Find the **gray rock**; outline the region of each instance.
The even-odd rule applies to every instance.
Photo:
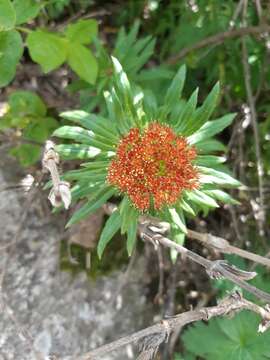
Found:
[[[83,272],[74,278],[68,273],[59,271],[59,231],[57,226],[40,217],[34,209],[30,209],[17,245],[8,259],[2,293],[5,304],[0,315],[0,360],[31,360],[36,358],[32,350],[35,349],[42,353],[44,359],[53,354],[63,357],[81,354],[110,341],[131,333],[152,322],[151,308],[146,303],[142,281],[144,269],[144,261],[140,258],[140,264],[135,267],[127,287],[122,293],[118,294],[116,304],[112,301],[121,280],[121,272],[116,272],[106,277],[100,278],[96,281],[90,281]],[[24,204],[23,195],[13,191],[0,192],[0,248],[12,241],[14,233],[22,215]],[[114,354],[110,354],[102,360],[122,359],[134,359],[133,350],[130,346]],[[0,270],[3,271],[8,250],[0,250]],[[0,184],[7,184],[3,176],[0,170]]]

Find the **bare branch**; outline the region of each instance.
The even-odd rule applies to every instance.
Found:
[[[259,327],[259,331],[266,329],[270,321],[270,313],[268,308],[263,308],[245,299],[238,293],[235,293],[222,300],[217,306],[208,307],[186,312],[161,321],[154,325],[122,338],[100,347],[76,358],[78,360],[93,360],[101,358],[106,354],[109,353],[129,344],[145,339],[143,346],[143,351],[141,355],[141,359],[149,359],[149,355],[155,353],[162,340],[166,341],[173,330],[178,327],[182,327],[193,322],[203,320],[208,320],[214,317],[228,315],[243,310],[249,310],[261,315],[262,321]]]
[[[267,258],[250,252],[236,247],[231,245],[230,245],[228,241],[220,237],[218,237],[208,233],[201,233],[188,229],[187,236],[192,239],[195,239],[207,246],[209,246],[222,253],[229,254],[234,254],[260,264],[270,267],[270,260]]]
[[[246,42],[246,38],[242,36],[242,61],[243,65],[244,73],[245,86],[247,95],[247,99],[250,111],[251,122],[253,130],[256,156],[257,162],[256,161],[257,166],[258,180],[259,185],[260,207],[258,215],[258,223],[259,227],[260,235],[264,236],[265,212],[265,207],[264,184],[264,176],[263,163],[261,153],[261,149],[257,115],[255,104],[255,99],[253,96],[251,82],[251,75],[250,66],[248,60],[248,52]],[[243,10],[243,20],[244,24],[246,23],[247,9],[247,0]]]
[[[258,35],[270,32],[270,26],[266,25],[262,25],[260,26],[253,26],[234,29],[216,34],[208,37],[202,40],[197,43],[183,49],[177,54],[169,58],[166,62],[169,64],[176,64],[180,60],[189,54],[190,52],[201,49],[210,45],[217,45],[221,44],[226,40],[244,36],[247,35]]]

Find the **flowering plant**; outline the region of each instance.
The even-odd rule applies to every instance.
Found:
[[[226,149],[223,144],[212,138],[233,122],[234,114],[228,114],[220,118],[209,121],[218,101],[220,85],[216,84],[202,105],[197,108],[197,88],[186,102],[181,98],[186,72],[185,65],[179,69],[166,93],[163,105],[158,105],[153,93],[148,90],[144,92],[139,88],[131,84],[117,59],[112,57],[114,68],[112,91],[104,93],[108,111],[107,118],[77,110],[62,113],[62,117],[77,124],[77,126],[64,126],[54,131],[54,136],[72,140],[70,144],[57,145],[56,149],[62,159],[80,159],[89,161],[81,163],[81,169],[70,171],[63,175],[64,181],[75,181],[71,191],[73,203],[83,198],[86,202],[70,219],[67,226],[74,224],[95,211],[111,198],[120,199],[119,207],[108,219],[103,229],[98,246],[98,254],[101,256],[107,244],[118,230],[127,235],[127,248],[130,255],[135,243],[139,214],[149,214],[171,224],[171,237],[176,241],[183,241],[186,231],[185,216],[194,216],[200,211],[207,213],[209,209],[218,207],[218,201],[234,204],[235,200],[220,188],[236,187],[241,184],[231,176],[224,165],[225,157],[218,155]]]

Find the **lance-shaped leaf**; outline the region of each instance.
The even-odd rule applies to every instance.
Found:
[[[99,258],[101,258],[104,251],[107,245],[116,233],[120,228],[121,224],[121,219],[119,211],[117,210],[118,211],[114,211],[107,221],[102,231],[98,245],[97,250]]]
[[[94,212],[100,207],[115,194],[116,190],[111,187],[106,187],[101,189],[90,199],[90,200],[86,202],[86,204],[82,206],[79,210],[75,212],[67,224],[66,227],[68,227],[78,222],[84,218],[88,216]]]

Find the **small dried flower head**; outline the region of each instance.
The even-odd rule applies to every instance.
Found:
[[[151,205],[157,210],[161,209],[163,205],[173,205],[179,198],[183,190],[190,190],[198,187],[198,176],[197,171],[192,162],[196,156],[195,148],[188,145],[187,140],[183,137],[175,134],[169,126],[153,122],[141,133],[138,128],[132,128],[128,134],[122,138],[117,149],[116,157],[112,161],[109,168],[107,179],[108,183],[114,185],[122,192],[127,194],[135,206],[140,210],[144,211],[150,209]]]
[[[64,204],[65,209],[69,208],[71,201],[70,183],[64,181],[60,181],[58,185],[59,186],[53,186],[53,187],[50,192],[48,198],[53,206],[58,207]]]
[[[27,174],[20,182],[20,184],[25,192],[29,192],[29,191],[32,187],[34,183],[35,179],[34,178],[31,174]]]

